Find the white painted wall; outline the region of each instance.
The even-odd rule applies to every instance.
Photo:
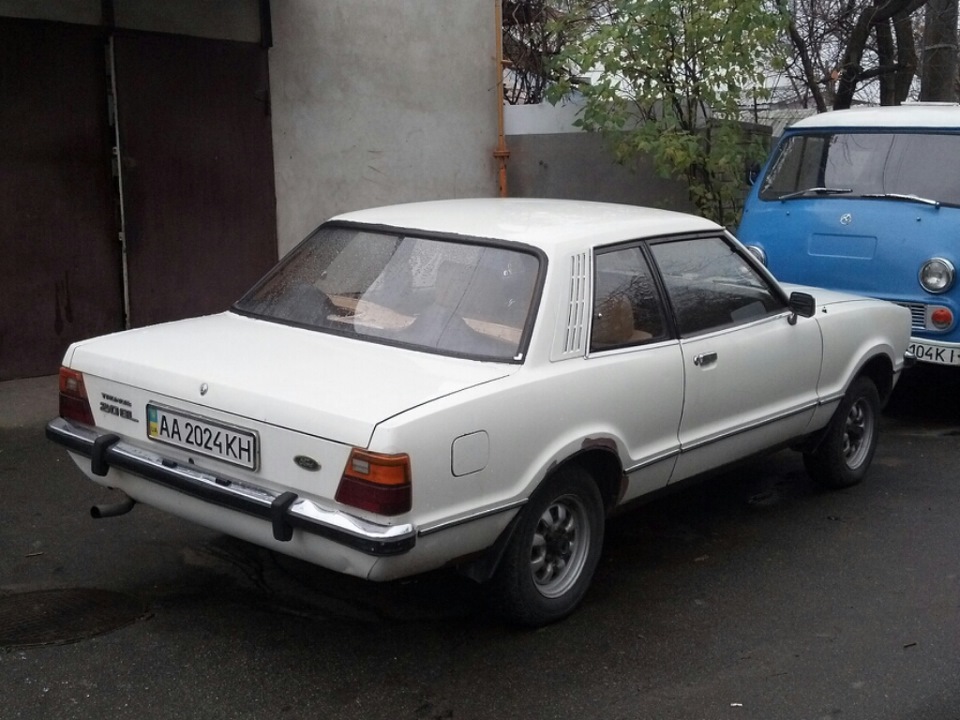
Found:
[[[269,50],[280,255],[328,217],[344,211],[399,202],[448,197],[493,196],[497,191],[496,166],[492,156],[497,136],[494,0],[272,0],[273,47]]]
[[[532,105],[504,105],[504,126],[506,135],[560,134],[582,132],[579,128],[575,127],[573,123],[577,119],[583,107],[583,103],[573,100],[565,99],[555,105],[546,102]]]

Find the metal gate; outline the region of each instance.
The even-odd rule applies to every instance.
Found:
[[[266,52],[256,44],[140,33],[118,34],[113,43],[117,90],[125,234],[129,275],[129,322],[136,326],[224,310],[277,260],[275,200]]]
[[[102,33],[95,28],[0,19],[0,380],[55,373],[68,342],[120,328],[122,322],[120,248],[116,240],[115,208],[110,165],[111,135],[106,110],[106,81]]]
[[[0,380],[54,373],[69,342],[114,330],[223,310],[277,259],[276,224],[266,49],[257,44],[29,21],[0,19]],[[109,110],[112,92],[116,93],[115,111]]]

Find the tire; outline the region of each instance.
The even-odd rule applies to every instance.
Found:
[[[808,473],[815,482],[827,488],[844,488],[857,484],[863,479],[872,461],[875,452],[879,431],[880,400],[876,386],[869,378],[861,376],[854,380],[842,400],[816,448],[812,451],[804,454],[804,462]]]
[[[524,508],[491,583],[491,599],[500,615],[511,622],[530,627],[538,627],[563,619],[575,609],[586,593],[600,557],[604,533],[604,506],[598,487],[587,471],[575,466],[568,466],[560,470],[541,485]]]

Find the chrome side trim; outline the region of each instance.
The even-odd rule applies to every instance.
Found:
[[[624,469],[625,473],[629,474],[686,452],[698,449],[708,445],[794,416],[822,406],[837,402],[843,397],[843,392],[839,392],[812,402],[786,413],[765,419],[731,430],[720,433],[661,453],[655,456],[651,456],[636,464]]]
[[[462,516],[429,524],[419,527],[418,536],[425,536],[487,517],[519,508],[527,503],[527,499],[525,498],[505,504],[477,511]]]
[[[821,397],[817,405],[818,407],[831,404],[837,402],[843,398],[845,393],[843,390],[842,390],[825,397]]]
[[[682,446],[682,452],[691,451],[722,440],[760,428],[815,409],[823,404],[827,404],[831,400],[822,398],[785,413],[764,419],[730,430],[721,432]]]
[[[681,449],[678,445],[677,447],[663,452],[657,455],[649,457],[634,465],[624,469],[625,474],[632,473],[662,461],[668,460],[677,456],[681,453]]]
[[[319,536],[374,556],[386,556],[405,553],[415,546],[417,530],[411,523],[392,525],[377,524],[336,510],[325,509],[312,501],[289,492],[279,493],[236,478],[208,471],[196,465],[184,465],[172,459],[124,442],[117,436],[89,427],[75,424],[60,417],[48,422],[45,433],[49,439],[91,459],[91,472],[104,477],[111,467],[129,472],[147,480],[220,506],[260,518],[271,523],[275,540],[290,541],[294,528]]]

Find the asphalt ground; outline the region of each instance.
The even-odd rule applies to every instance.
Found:
[[[58,376],[44,376],[28,379],[0,382],[0,430],[26,427],[45,422],[56,415],[58,411]]]
[[[960,486],[959,479],[960,371],[912,370],[883,418],[881,444],[866,482],[849,490],[823,493],[810,484],[795,453],[780,452],[612,519],[595,582],[582,607],[564,622],[533,632],[506,627],[487,611],[480,588],[452,573],[435,573],[403,582],[376,585],[340,576],[257,548],[142,506],[119,518],[94,521],[87,508],[112,496],[85,479],[63,451],[43,438],[43,423],[56,412],[56,378],[0,383],[0,621],[4,602],[29,614],[40,591],[103,591],[119,601],[102,609],[114,623],[92,635],[73,606],[51,613],[52,641],[0,647],[0,718],[496,718],[787,719],[960,720]],[[131,617],[123,598],[143,609]]]

